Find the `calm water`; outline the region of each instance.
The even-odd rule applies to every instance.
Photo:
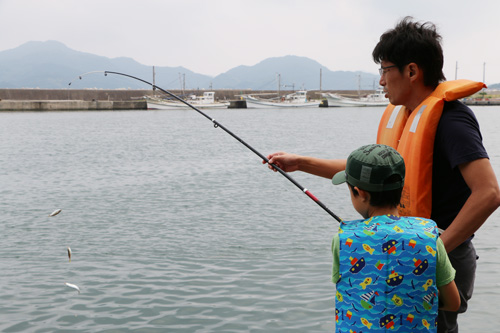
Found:
[[[337,229],[337,222],[281,175],[269,171],[254,154],[198,113],[187,111],[170,111],[0,113],[0,185],[2,219],[0,225],[0,330],[7,332],[95,332],[328,332],[334,329],[334,286],[331,282],[330,242]],[[377,124],[383,108],[319,108],[300,110],[212,110],[205,111],[263,154],[283,150],[322,157],[344,157],[360,145],[374,142]],[[495,213],[477,235],[475,243],[480,257],[475,293],[468,313],[461,316],[460,325],[464,332],[496,331],[500,322],[496,309],[500,302],[499,215]],[[346,219],[359,217],[351,207],[346,188],[334,187],[326,180],[294,172],[291,176],[309,190],[338,215]],[[496,172],[500,176],[500,107],[475,107],[482,128],[484,140]],[[65,281],[78,285],[82,294],[64,285]],[[73,251],[72,262],[68,260],[66,250],[69,245]],[[59,216],[47,217],[57,208],[63,209]]]

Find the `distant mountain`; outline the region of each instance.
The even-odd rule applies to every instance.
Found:
[[[83,74],[94,71],[113,71],[125,73],[152,82],[152,67],[141,64],[130,58],[122,57],[113,59],[73,50],[56,41],[28,42],[14,49],[0,52],[0,88],[41,88],[54,89],[69,88],[68,83],[72,82],[71,88],[91,88],[114,89],[126,88],[137,89],[148,89],[147,85],[138,81],[119,76],[109,75],[105,78],[97,74],[85,76],[82,80],[77,79]],[[288,55],[283,57],[268,58],[253,66],[239,66],[215,77],[195,73],[183,67],[155,67],[155,84],[165,89],[179,89],[183,86],[187,89],[236,89],[277,90],[279,81],[283,90],[301,89],[316,90],[320,89],[320,68],[321,70],[321,89],[326,90],[341,90],[372,89],[376,88],[379,77],[374,74],[361,72],[331,71],[317,62],[309,58]]]
[[[324,90],[328,89],[333,90],[353,90],[358,89],[358,83],[362,89],[377,89],[379,77],[374,74],[359,72],[331,71],[316,61],[305,57],[294,56],[288,55],[289,56],[268,58],[253,66],[239,66],[219,75],[213,79],[214,86],[221,87],[233,87],[254,89],[261,90],[276,90],[279,82],[283,88],[287,88],[287,90],[295,89],[320,90],[320,75],[321,77],[321,88]]]

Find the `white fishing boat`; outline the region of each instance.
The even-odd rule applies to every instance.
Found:
[[[351,106],[355,107],[378,106],[386,106],[389,104],[389,100],[385,96],[385,94],[382,89],[378,89],[375,93],[367,95],[366,97],[354,98],[343,96],[339,94],[331,93],[321,93],[322,96],[327,99],[329,107],[342,107]]]
[[[244,95],[242,96],[246,103],[247,108],[273,108],[277,107],[284,108],[295,108],[314,107],[318,107],[320,103],[319,101],[309,101],[307,98],[307,91],[297,91],[297,92],[290,94],[284,96],[280,98],[270,99],[264,99],[256,97],[252,95]]]
[[[185,101],[197,108],[226,108],[229,106],[229,102],[221,102],[215,101],[215,92],[204,92],[202,96],[190,95]],[[147,106],[148,109],[170,109],[189,108],[189,106],[177,100],[173,99],[167,99],[156,97],[146,96]]]

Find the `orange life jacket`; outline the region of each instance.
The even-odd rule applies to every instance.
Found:
[[[377,143],[388,145],[398,150],[404,159],[406,166],[405,184],[403,190],[399,212],[401,216],[414,216],[430,218],[432,205],[432,172],[434,139],[445,101],[451,101],[471,95],[485,87],[484,83],[466,80],[456,80],[441,83],[412,113],[403,106],[396,106],[389,104],[384,113],[379,124]]]

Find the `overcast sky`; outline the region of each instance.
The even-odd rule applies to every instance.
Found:
[[[430,21],[436,24],[442,36],[445,59],[444,71],[447,79],[463,78],[482,81],[484,71],[486,84],[500,83],[500,44],[497,39],[500,34],[500,1],[494,0],[463,1],[455,0],[422,0],[416,1],[390,0],[384,1],[350,0],[155,0],[0,0],[0,51],[15,48],[29,41],[56,40],[75,50],[113,58],[123,56],[132,58],[142,64],[160,66],[183,66],[195,72],[214,76],[240,65],[252,66],[267,58],[291,55],[308,57],[333,70],[377,72],[377,65],[372,62],[371,53],[381,34],[394,26],[400,18],[409,15],[420,21]]]

